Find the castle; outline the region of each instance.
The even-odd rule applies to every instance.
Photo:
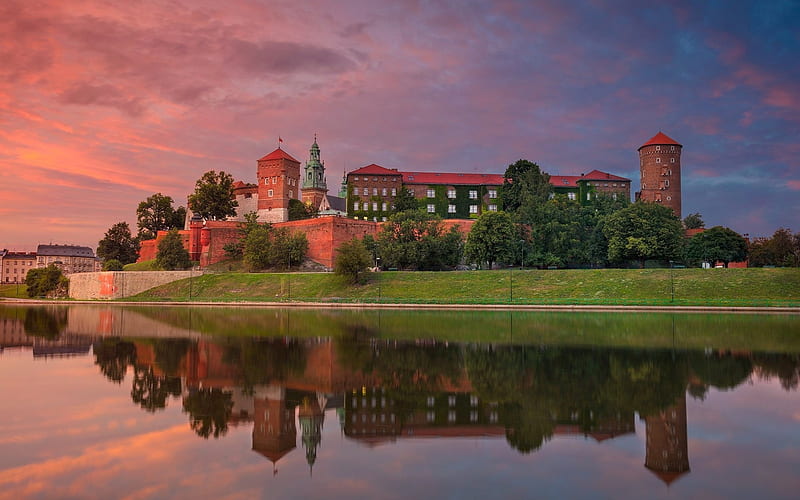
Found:
[[[239,227],[246,213],[256,213],[259,222],[277,224],[293,232],[300,231],[305,233],[309,243],[308,258],[328,268],[332,268],[336,249],[344,241],[379,232],[378,224],[386,220],[395,210],[394,203],[403,188],[408,190],[426,212],[441,216],[448,226],[458,226],[462,232],[468,232],[477,216],[499,210],[499,193],[505,177],[501,174],[492,174],[401,171],[371,164],[345,174],[339,196],[329,195],[321,152],[316,136],[309,152],[309,158],[302,170],[300,162],[280,147],[257,160],[256,184],[236,181],[233,194],[238,204],[237,216],[221,221],[207,221],[188,213],[182,237],[192,259],[204,267],[225,259],[224,246],[240,238]],[[680,157],[682,145],[660,132],[639,148],[641,176],[641,188],[635,199],[667,205],[680,217],[681,204],[680,187]],[[578,176],[551,175],[550,180],[555,193],[586,205],[601,194],[630,200],[630,179],[597,170]],[[300,201],[319,215],[311,219],[289,221],[289,211],[293,200]],[[143,241],[139,261],[155,259],[158,241],[165,235],[160,233],[155,240]]]

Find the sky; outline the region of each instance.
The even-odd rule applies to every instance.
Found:
[[[597,169],[632,179],[632,192],[640,189],[637,149],[660,130],[682,144],[683,216],[699,211],[708,226],[722,225],[752,236],[769,236],[780,227],[800,230],[800,1],[612,1],[262,0],[81,1],[7,0],[0,2],[0,248],[32,251],[42,242],[95,246],[113,224],[126,220],[136,232],[136,205],[158,191],[183,206],[203,172],[221,169],[246,182],[255,182],[256,161],[279,146],[304,163],[316,133],[331,193],[336,194],[343,173],[373,163],[399,170],[500,173],[519,158],[535,161],[550,175],[577,175]]]

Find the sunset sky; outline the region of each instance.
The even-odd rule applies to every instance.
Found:
[[[120,2],[108,1],[3,0],[0,4],[0,249],[35,250],[38,243],[96,244],[112,224],[127,220],[136,231],[135,207],[149,195],[160,191],[183,205],[203,171],[223,170],[246,182],[255,181],[256,160],[276,148],[279,135],[284,149],[304,163],[316,132],[326,166],[329,189],[335,194],[343,172],[372,163],[402,170],[503,173],[508,164],[525,157],[553,175],[575,175],[597,169],[632,179],[632,192],[639,189],[637,148],[660,130],[683,145],[683,215],[700,211],[708,226],[723,225],[752,236],[770,235],[781,226],[800,232],[800,1],[474,1],[304,1],[185,0]]]

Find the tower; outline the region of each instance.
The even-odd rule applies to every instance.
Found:
[[[258,221],[263,222],[283,222],[288,221],[288,215],[289,199],[298,199],[299,191],[300,162],[284,151],[279,148],[257,161],[258,199]]]
[[[690,470],[688,455],[687,422],[686,409],[686,397],[685,392],[672,405],[657,414],[644,417],[646,424],[646,452],[645,467],[649,469],[668,485]]]
[[[638,149],[640,162],[641,182],[641,190],[636,193],[636,200],[659,203],[671,209],[677,217],[681,219],[681,157],[682,145],[660,132]]]
[[[319,208],[320,203],[328,191],[325,177],[324,166],[320,159],[320,149],[315,135],[314,142],[310,149],[310,157],[305,166],[302,188],[302,201],[316,210]]]

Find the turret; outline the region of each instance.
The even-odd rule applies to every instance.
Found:
[[[659,203],[672,209],[677,218],[681,218],[681,159],[682,145],[660,132],[638,149],[640,162],[641,182],[641,190],[636,193],[636,200]]]

